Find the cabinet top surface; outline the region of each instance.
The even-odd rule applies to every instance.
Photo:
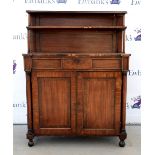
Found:
[[[26,12],[30,14],[35,14],[33,13],[37,14],[40,13],[38,14],[47,13],[72,13],[70,14],[78,13],[84,14],[83,13],[95,14],[93,13],[98,14],[125,14],[128,12],[126,11],[46,11],[32,10],[26,10]]]

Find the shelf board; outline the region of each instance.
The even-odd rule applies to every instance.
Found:
[[[43,57],[48,56],[53,56],[57,57],[58,56],[60,57],[64,56],[71,57],[75,57],[79,56],[81,57],[85,56],[90,57],[122,57],[131,56],[131,54],[121,53],[86,53],[88,52],[84,53],[45,53],[41,52],[43,53],[38,53],[35,51],[36,52],[32,52],[27,54],[23,54],[23,56],[28,56],[26,55],[33,56]]]
[[[125,30],[126,28],[126,26],[28,26],[27,28],[28,30],[35,29],[100,29],[115,30]]]
[[[44,14],[51,13],[63,13],[61,14],[68,13],[73,13],[71,14],[77,13],[75,14],[79,13],[78,14],[84,13],[88,13],[91,14],[89,13],[95,14],[93,13],[98,14],[125,14],[128,12],[126,11],[54,11],[40,10],[26,10],[26,12],[31,14],[32,13],[36,14],[41,13],[41,14],[46,13]]]

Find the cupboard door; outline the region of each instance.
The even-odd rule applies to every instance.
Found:
[[[119,134],[120,128],[120,123],[121,101],[121,88],[122,82],[121,77],[121,73],[117,72],[79,72],[78,75],[78,79],[77,83],[78,87],[77,89],[78,93],[77,99],[78,107],[77,118],[78,134],[81,135],[114,135]]]
[[[75,87],[74,89],[75,82],[75,78],[72,72],[63,72],[33,71],[32,74],[32,95],[33,109],[33,113],[34,131],[36,135],[62,135],[73,134],[75,131]]]

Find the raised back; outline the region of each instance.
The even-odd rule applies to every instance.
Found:
[[[29,43],[28,48],[30,53],[38,52],[45,53],[86,53],[115,53],[124,52],[125,29],[124,20],[124,16],[126,12],[76,12],[64,11],[66,12],[61,11],[57,12],[47,11],[27,11],[29,15],[28,33]]]

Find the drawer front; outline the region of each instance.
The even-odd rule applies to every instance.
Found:
[[[33,59],[32,67],[36,69],[60,69],[61,67],[61,59],[52,59],[46,58],[48,59],[45,58],[43,59]]]
[[[122,59],[120,58],[82,58],[78,57],[76,58],[34,58],[32,61],[32,68],[35,69],[95,69],[93,70],[99,69],[104,70],[113,69],[120,70],[122,67]]]
[[[94,68],[99,69],[120,69],[121,67],[121,59],[117,59],[119,58],[115,59],[93,59],[92,62],[92,68],[93,68],[96,69]]]
[[[92,60],[88,58],[74,58],[70,59],[63,59],[62,62],[63,60],[62,65],[63,69],[91,69],[92,67]]]

